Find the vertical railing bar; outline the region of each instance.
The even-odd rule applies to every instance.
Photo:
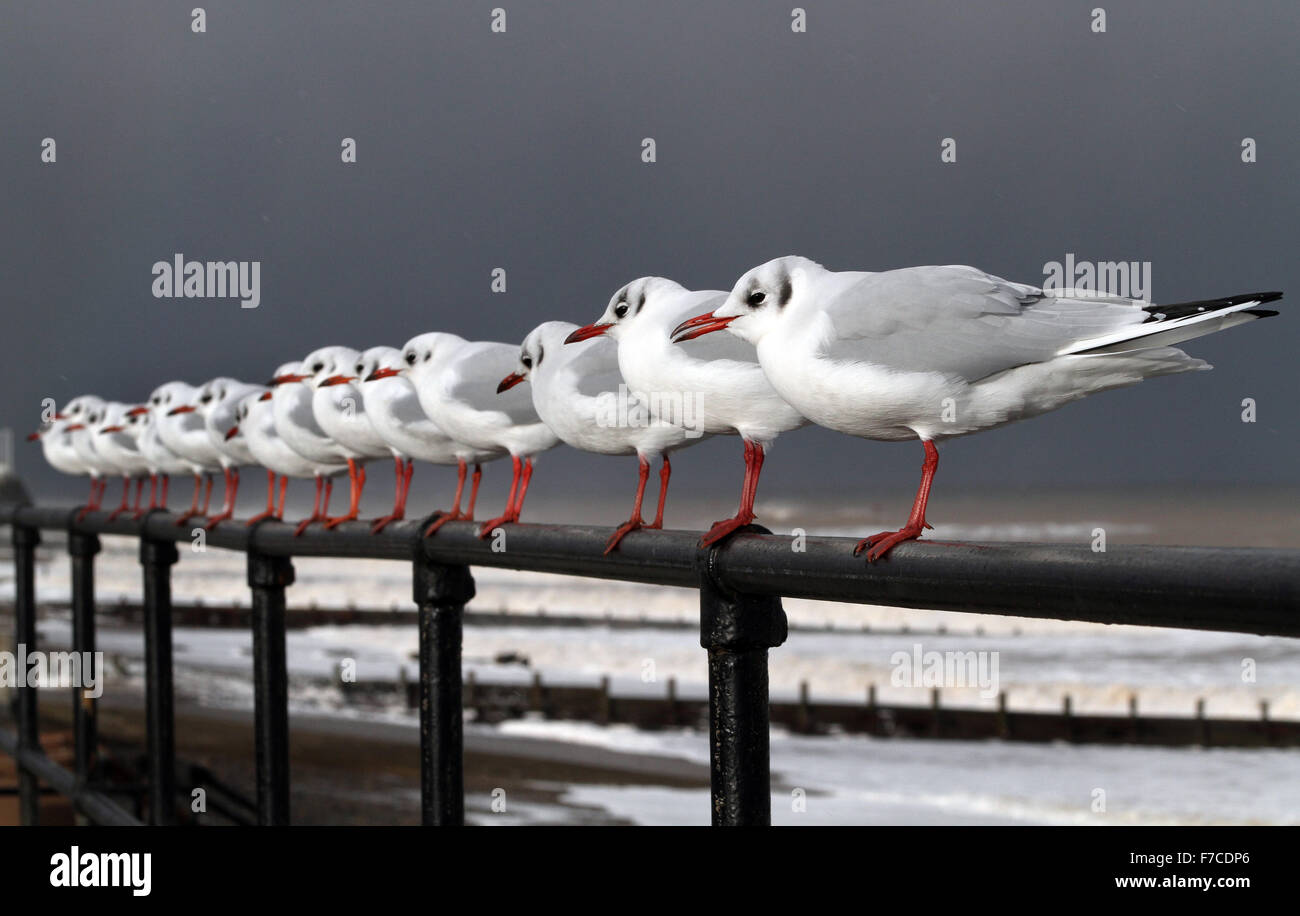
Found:
[[[72,587],[71,602],[72,646],[84,665],[87,660],[93,662],[96,645],[95,600],[95,557],[101,550],[98,535],[76,531],[69,527],[67,549],[70,558]],[[72,685],[75,783],[78,790],[86,788],[91,779],[96,761],[98,745],[97,716],[97,703],[80,684]]]
[[[173,824],[176,818],[172,606],[170,568],[179,559],[175,542],[156,540],[146,537],[142,526],[139,544],[139,557],[142,569],[143,589],[143,622],[146,670],[146,720],[150,823],[157,825]]]
[[[464,607],[475,595],[475,585],[468,567],[430,562],[424,554],[421,543],[417,542],[413,564],[413,591],[418,610],[419,642],[421,799],[422,823],[427,826],[459,826],[464,824],[462,645]]]
[[[714,574],[717,551],[726,547],[702,550],[697,565],[700,571],[701,645],[708,650],[711,819],[713,826],[763,826],[771,824],[770,743],[768,649],[783,644],[789,632],[780,597],[737,594],[724,587]]]
[[[258,819],[261,825],[281,826],[289,824],[289,742],[287,665],[285,619],[285,588],[295,580],[291,557],[263,555],[254,551],[250,543],[248,557],[248,583],[253,592],[251,614],[253,646],[254,715]]]
[[[34,652],[36,647],[35,553],[41,539],[38,529],[20,525],[15,521],[12,525],[12,541],[14,549],[15,585],[14,615],[15,619],[15,653]],[[17,691],[18,747],[20,752],[26,750],[40,750],[37,697],[37,689],[27,685],[26,678],[17,678]],[[17,763],[21,825],[34,826],[39,822],[39,782],[36,776],[24,768],[20,758]]]

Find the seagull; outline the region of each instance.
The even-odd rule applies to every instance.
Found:
[[[79,462],[91,479],[91,492],[89,500],[76,516],[79,521],[87,514],[100,509],[107,484],[104,476],[116,476],[118,472],[116,465],[110,463],[98,453],[91,430],[98,426],[106,401],[93,395],[83,395],[69,401],[62,412],[70,421],[63,429],[68,435],[68,441]]]
[[[458,481],[453,511],[444,514],[429,527],[434,530],[451,517],[472,520],[481,473],[480,462],[495,457],[501,453],[471,448],[456,441],[443,432],[424,412],[414,385],[401,371],[403,354],[397,348],[380,346],[364,351],[358,364],[358,375],[364,381],[361,390],[368,418],[375,430],[387,444],[395,460],[398,484],[393,512],[372,524],[372,533],[377,533],[390,523],[403,518],[415,460],[458,467]],[[469,463],[474,463],[473,481],[468,510],[462,516],[460,506]]]
[[[73,399],[63,410],[58,412],[38,430],[28,435],[28,441],[39,441],[46,461],[59,472],[74,476],[90,475],[91,471],[75,450],[72,441],[75,431],[68,428],[76,425],[76,417],[72,416],[73,411],[78,405],[78,399]],[[94,502],[98,485],[96,477],[91,476],[91,503]],[[77,428],[84,429],[84,424]]]
[[[662,529],[665,500],[671,469],[668,452],[701,440],[681,425],[651,416],[647,406],[630,394],[619,368],[617,343],[601,335],[579,345],[565,346],[566,339],[580,328],[571,322],[549,321],[537,326],[523,341],[516,369],[499,383],[502,392],[525,380],[530,382],[534,407],[542,420],[565,443],[580,450],[609,455],[636,455],[640,468],[631,517],[609,537],[604,553],[609,555],[629,532],[643,528]],[[642,518],[642,503],[652,463],[662,457],[660,490],[655,520],[647,525]]]
[[[366,373],[359,351],[344,347],[332,347],[322,351],[324,367],[312,375],[315,386],[312,402],[313,414],[321,427],[347,454],[351,487],[349,508],[346,514],[327,521],[326,527],[331,528],[358,517],[360,500],[366,480],[365,462],[392,454],[389,447],[373,426],[367,414],[362,394],[357,386]]]
[[[739,279],[727,299],[711,315],[678,326],[673,339],[685,339],[723,329],[755,346],[764,372],[779,393],[815,423],[859,437],[888,441],[921,440],[925,453],[920,486],[905,526],[860,540],[854,551],[872,562],[928,528],[925,513],[938,459],[934,441],[981,431],[1051,411],[1093,393],[1135,384],[1146,378],[1211,368],[1171,345],[1278,313],[1256,307],[1282,298],[1279,291],[1165,305],[1075,290],[1047,291],[1034,286],[1010,282],[969,266],[918,267],[878,272],[833,272],[804,257],[783,257],[754,268]]]
[[[765,454],[780,433],[805,425],[809,421],[775,392],[761,370],[753,346],[741,340],[724,336],[684,346],[674,346],[670,338],[679,321],[689,325],[703,308],[708,315],[726,299],[725,291],[691,291],[664,277],[643,277],[616,291],[598,322],[575,330],[566,340],[570,343],[606,334],[618,341],[618,363],[627,384],[647,402],[654,416],[679,424],[696,434],[740,434],[744,444],[745,473],[739,509],[735,516],[715,523],[699,542],[701,547],[713,544],[754,521],[753,505]]]
[[[157,508],[167,509],[169,482],[172,475],[188,474],[193,472],[193,467],[164,444],[159,433],[158,411],[145,404],[134,407],[127,411],[128,422],[135,421],[141,426],[137,438],[139,450],[148,464],[151,484],[149,510]],[[156,498],[157,484],[161,478],[160,498]]]
[[[289,477],[315,480],[315,500],[311,516],[299,524],[296,533],[300,534],[310,523],[323,517],[321,506],[322,483],[346,470],[345,462],[341,459],[333,463],[320,463],[303,456],[282,437],[274,401],[280,397],[296,395],[300,386],[285,382],[282,387],[247,396],[240,402],[236,412],[236,426],[226,434],[243,437],[256,462],[280,477],[279,504],[276,509],[269,490],[267,510],[247,520],[249,526],[267,518],[283,519],[285,491]],[[296,361],[279,366],[275,374],[275,379],[301,375],[301,364]]]
[[[522,390],[499,395],[496,390],[500,380],[514,368],[518,347],[503,343],[467,341],[453,334],[432,331],[409,340],[402,349],[403,372],[413,383],[424,411],[440,429],[461,443],[497,456],[509,452],[513,467],[512,483],[504,513],[482,525],[479,536],[487,538],[497,526],[518,522],[532,473],[534,455],[558,445],[558,437],[539,419],[529,394]],[[429,534],[442,522],[441,518],[430,527]]]
[[[242,382],[232,378],[219,377],[208,382],[199,389],[195,402],[195,411],[201,418],[210,443],[217,451],[224,478],[222,509],[219,513],[206,519],[205,530],[212,530],[223,521],[233,517],[239,485],[239,466],[257,465],[243,437],[229,434],[236,423],[235,412],[240,402],[250,394],[265,392],[266,386]],[[274,486],[273,475],[268,472],[268,500]]]
[[[182,381],[171,381],[158,387],[149,395],[149,405],[157,412],[156,423],[158,434],[164,445],[187,463],[194,477],[195,486],[190,508],[178,517],[175,524],[180,527],[194,517],[208,514],[214,473],[221,469],[221,455],[209,440],[201,417],[196,414],[194,403],[198,389]],[[197,503],[202,483],[206,483],[202,507]]]
[[[108,402],[99,416],[99,424],[92,429],[96,451],[109,462],[117,466],[122,476],[123,492],[121,505],[108,515],[110,521],[130,510],[136,519],[144,513],[140,505],[144,480],[149,474],[149,464],[139,450],[137,436],[139,426],[136,414],[129,414],[133,406],[119,402]],[[128,501],[131,480],[136,484],[134,507]]]
[[[355,463],[349,450],[328,435],[317,420],[313,407],[315,383],[325,377],[327,362],[337,359],[346,348],[327,347],[312,352],[290,372],[278,372],[270,383],[276,389],[271,400],[277,435],[292,449],[318,469],[315,473],[317,496],[312,515],[300,523],[294,534],[299,535],[313,522],[329,523],[328,509],[332,492],[332,478],[339,470],[326,472],[327,468],[347,469],[354,494],[356,487]],[[324,487],[323,507],[320,497],[322,483]]]

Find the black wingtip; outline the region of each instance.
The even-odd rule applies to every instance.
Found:
[[[1244,310],[1245,314],[1255,315],[1258,318],[1264,318],[1277,316],[1279,312],[1275,310],[1267,309],[1249,309]],[[1271,302],[1275,300],[1267,300]]]
[[[1223,298],[1143,306],[1150,316],[1145,321],[1150,322],[1179,319],[1206,312],[1212,312],[1231,307],[1248,303],[1257,303],[1262,304],[1279,300],[1284,296],[1281,291],[1266,291],[1228,296]],[[1260,317],[1267,317],[1277,313],[1270,310],[1259,310]],[[1245,310],[1254,314],[1256,310]]]

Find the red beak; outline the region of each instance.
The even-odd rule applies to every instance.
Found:
[[[239,426],[235,425],[230,428],[226,433],[224,438],[228,441],[237,435],[239,430]]]
[[[39,440],[41,437],[41,432],[37,431],[31,433],[26,436],[26,441],[30,442]]]
[[[168,412],[168,416],[170,416],[194,412],[196,408],[191,405],[183,405],[172,409]]]
[[[320,382],[317,387],[324,387],[333,386],[350,382],[356,380],[356,378],[342,375],[333,375]]]
[[[101,434],[121,432],[124,430],[122,426],[115,425],[113,426],[102,427],[99,431]]]
[[[511,373],[501,380],[497,388],[497,393],[501,393],[511,388],[525,380],[525,376],[518,373]]]
[[[65,427],[65,432],[70,431],[80,430],[85,428],[84,424],[78,423]]]
[[[63,420],[67,418],[60,413],[56,413],[53,418],[55,420]]]
[[[602,335],[613,325],[606,322],[606,324],[593,324],[578,328],[566,337],[564,342],[567,344],[578,342]]]
[[[374,370],[371,374],[366,377],[365,381],[373,381],[400,375],[400,370],[395,368],[381,367]]]
[[[672,332],[671,337],[672,342],[678,343],[693,339],[706,334],[724,329],[738,316],[715,317],[713,313],[706,313],[687,320],[678,325]]]
[[[147,414],[150,409],[146,406],[136,406],[126,412],[126,416],[137,416]]]
[[[288,374],[275,377],[270,381],[270,387],[292,382],[300,382],[308,378],[309,376],[298,374]]]
[[[266,401],[272,399],[272,391],[268,390],[261,395],[258,400],[261,401]]]

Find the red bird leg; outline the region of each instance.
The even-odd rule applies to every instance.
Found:
[[[223,521],[233,517],[239,484],[239,473],[237,468],[225,469],[226,479],[226,491],[223,501],[223,507],[221,512],[215,516],[209,518],[205,526],[205,530],[212,530]]]
[[[209,513],[210,499],[213,487],[213,478],[211,473],[205,473],[204,477],[205,481],[205,490],[202,510],[198,513],[205,516]]]
[[[638,455],[638,483],[634,499],[633,509],[629,520],[618,527],[608,540],[603,554],[607,555],[613,551],[627,534],[645,526],[642,516],[642,507],[644,492],[649,477],[650,463],[644,456]]]
[[[141,502],[144,479],[143,477],[136,477],[136,489],[135,498],[133,504],[133,517],[139,517],[142,513]]]
[[[99,492],[99,482],[97,478],[91,476],[90,485],[90,491],[87,502],[78,512],[75,520],[80,521],[89,513],[98,509],[98,503],[97,496]]]
[[[299,537],[309,525],[323,518],[320,507],[321,505],[322,489],[326,482],[318,473],[315,477],[315,494],[312,513],[308,518],[301,521],[295,530],[294,535]],[[328,505],[328,499],[325,504]]]
[[[280,477],[278,504],[277,505],[276,518],[283,521],[284,513],[286,489],[289,478],[287,475]]]
[[[263,519],[276,517],[274,497],[275,493],[275,482],[276,476],[273,471],[267,470],[267,498],[265,511],[254,516],[247,521],[245,525],[250,526]]]
[[[856,546],[854,552],[856,557],[866,548],[868,561],[872,562],[886,555],[893,547],[902,542],[920,537],[924,529],[933,527],[926,523],[925,515],[927,504],[938,462],[938,451],[930,440],[921,440],[925,450],[925,457],[922,468],[922,478],[907,523],[900,530],[882,532],[861,540]]]
[[[371,530],[372,534],[380,532],[390,523],[404,518],[404,509],[413,467],[413,460],[395,457],[395,498],[393,510],[388,515],[376,520],[373,524]]]
[[[482,475],[481,465],[476,463],[472,477],[471,493],[464,517],[467,520],[472,521],[474,517],[475,506]]]
[[[462,518],[460,507],[467,471],[467,463],[461,459],[458,463],[458,479],[453,508],[448,512],[442,513],[439,518],[432,522],[426,529],[423,536],[428,537],[435,533],[446,523],[456,519]],[[477,490],[477,464],[476,466],[475,493]],[[472,517],[472,501],[470,516]]]
[[[754,519],[753,505],[756,495],[758,479],[762,466],[764,453],[761,446],[745,440],[745,454],[746,470],[742,487],[741,501],[737,514],[732,518],[717,522],[700,540],[699,546],[704,547],[716,543],[737,530],[751,523]]]
[[[175,524],[179,527],[184,525],[189,519],[199,514],[198,509],[198,503],[202,485],[202,480],[200,474],[194,473],[194,488],[191,505],[189,509],[178,517]]]
[[[668,456],[664,454],[660,474],[661,485],[658,500],[656,516],[654,522],[644,527],[652,529],[661,529],[663,525],[663,518],[669,481],[671,473],[671,468]]]
[[[157,478],[156,474],[151,473],[149,476],[150,484],[150,494],[148,506],[144,509],[137,508],[132,517],[137,519],[141,517],[146,513],[156,508]]]
[[[112,521],[125,512],[129,511],[129,502],[130,480],[128,476],[122,476],[122,497],[121,504],[109,514],[109,520]]]
[[[484,523],[479,532],[480,538],[487,539],[496,527],[516,521],[515,501],[522,471],[522,464],[518,456],[512,455],[512,463],[513,467],[512,482],[506,506],[503,514]]]
[[[361,491],[365,481],[365,475],[364,466],[360,465],[353,459],[348,459],[349,485],[349,509],[344,515],[334,518],[330,518],[325,521],[325,527],[330,530],[345,521],[355,520],[358,516]]]
[[[170,478],[170,474],[162,474],[161,479],[160,503],[159,507],[166,511],[167,510],[169,482]]]

